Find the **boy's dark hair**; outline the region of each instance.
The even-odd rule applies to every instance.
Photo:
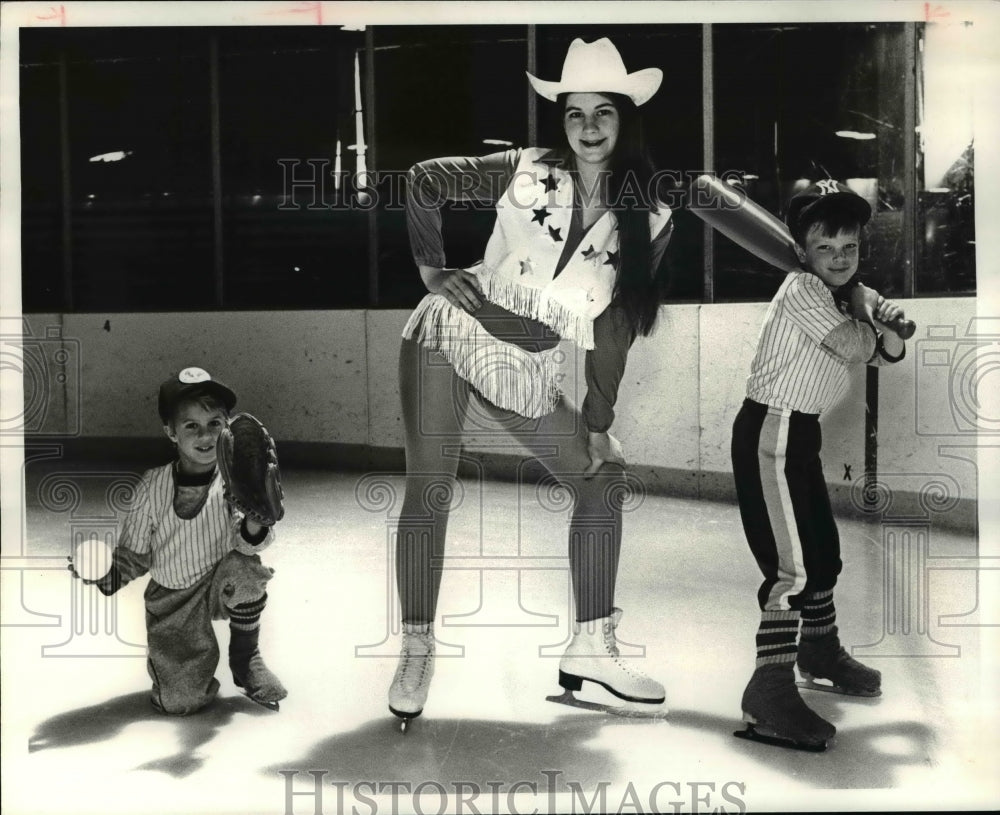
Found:
[[[824,234],[833,237],[842,231],[859,231],[871,218],[871,208],[867,201],[845,185],[832,179],[825,179],[810,185],[791,199],[786,216],[786,222],[793,238],[800,246],[804,245],[805,238],[813,224],[820,224]]]
[[[811,213],[797,220],[795,226],[791,228],[792,236],[796,243],[804,247],[806,236],[814,225],[820,229],[822,235],[829,237],[835,237],[842,232],[860,231],[862,224],[854,212],[844,207],[828,207],[826,211]]]
[[[229,408],[218,395],[206,389],[195,389],[174,402],[169,409],[164,424],[173,424],[182,406],[189,404],[196,404],[207,411],[219,410],[228,420],[229,416]]]
[[[185,402],[194,401],[209,410],[221,409],[227,417],[237,402],[235,393],[220,381],[213,379],[206,370],[196,367],[189,367],[172,376],[161,384],[158,397],[158,412],[164,425],[171,423],[176,416],[179,405]]]

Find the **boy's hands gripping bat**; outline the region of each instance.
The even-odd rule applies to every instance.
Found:
[[[689,209],[701,219],[749,252],[783,272],[800,271],[802,267],[795,250],[795,243],[786,224],[747,196],[745,192],[710,175],[702,174],[695,179],[689,191]],[[900,315],[886,325],[903,340],[909,339],[915,333],[915,323]],[[872,315],[866,313],[854,315],[859,319],[873,319]]]
[[[851,316],[860,321],[868,323],[874,330],[876,322],[881,325],[890,327],[901,339],[906,340],[911,336],[915,327],[912,321],[904,320],[902,312],[896,304],[886,300],[876,291],[858,282],[847,292],[847,301]],[[877,316],[879,312],[887,309],[900,313],[882,320]],[[893,328],[894,324],[901,324],[900,330]],[[907,324],[914,328],[907,329]]]

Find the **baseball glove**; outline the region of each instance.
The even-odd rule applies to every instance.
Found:
[[[224,482],[226,499],[248,518],[264,526],[272,526],[282,518],[284,513],[282,491],[275,444],[267,430],[252,414],[240,413],[231,419],[220,435],[218,449],[218,464]]]

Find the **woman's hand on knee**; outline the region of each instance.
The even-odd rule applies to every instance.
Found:
[[[588,453],[592,462],[584,472],[586,478],[592,477],[606,463],[614,463],[623,467],[627,465],[621,443],[608,432],[596,432],[590,431],[588,442]]]
[[[444,296],[451,304],[472,314],[481,307],[484,298],[477,275],[464,269],[441,269],[433,267],[420,266],[421,277],[430,292]]]

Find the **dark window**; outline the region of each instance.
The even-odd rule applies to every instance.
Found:
[[[418,161],[445,156],[477,156],[526,145],[528,82],[524,72],[528,54],[525,26],[389,27],[375,29],[375,143],[379,177],[378,259],[380,307],[405,307],[414,305],[426,293],[412,259],[400,194],[406,171]],[[467,266],[481,259],[495,219],[494,209],[461,205],[443,207],[442,226],[448,265]]]
[[[737,177],[751,197],[781,218],[791,193],[809,181],[829,177],[847,180],[872,201],[875,213],[863,243],[863,270],[868,282],[890,296],[975,294],[974,174],[970,78],[960,70],[968,30],[960,25],[855,24],[712,25],[714,131],[703,133],[706,98],[702,90],[702,25],[544,26],[382,26],[362,32],[330,27],[21,28],[22,307],[28,312],[254,308],[410,307],[425,293],[410,252],[403,208],[404,173],[417,161],[447,155],[479,155],[528,144],[530,87],[526,75],[529,36],[535,37],[538,76],[556,79],[571,39],[612,38],[630,71],[656,65],[666,74],[661,90],[642,108],[649,153],[668,181],[658,191],[675,210],[675,234],[660,271],[671,280],[668,301],[701,301],[704,284],[704,225],[680,204],[692,177],[705,169]],[[780,284],[781,275],[716,232],[709,286],[719,301],[767,300]],[[450,266],[468,265],[481,258],[496,215],[491,207],[445,206],[442,225]],[[374,197],[368,206],[356,196],[358,90]],[[539,131],[544,134],[555,106],[536,97]],[[707,135],[712,137],[715,166],[702,167]]]
[[[220,141],[224,235],[225,305],[238,308],[327,307],[365,307],[368,295],[367,214],[345,202],[343,178],[335,178],[338,149],[342,171],[354,171],[355,54],[361,49],[359,65],[364,65],[363,34],[332,28],[294,27],[283,29],[219,29]]]
[[[78,310],[159,309],[203,308],[212,304],[212,268],[211,151],[207,52],[203,36],[177,29],[75,30],[66,45],[72,241],[73,301]]]
[[[22,301],[24,312],[64,309],[62,238],[62,185],[59,100],[59,69],[56,64],[29,64],[22,67],[20,81],[21,115],[22,219],[21,226]]]
[[[791,195],[809,182],[825,178],[845,180],[872,203],[874,215],[864,234],[862,272],[866,281],[889,296],[902,296],[905,253],[903,231],[904,25],[762,26],[722,25],[714,27],[716,169],[741,176],[748,196],[782,218]],[[774,294],[783,276],[718,233],[715,237],[715,290],[717,300],[765,299]]]
[[[967,52],[971,47],[971,25],[929,24],[923,28],[918,55],[918,71],[920,102],[918,109],[919,206],[917,212],[917,241],[918,259],[915,289],[916,295],[971,294],[976,291],[972,84],[965,69]]]

